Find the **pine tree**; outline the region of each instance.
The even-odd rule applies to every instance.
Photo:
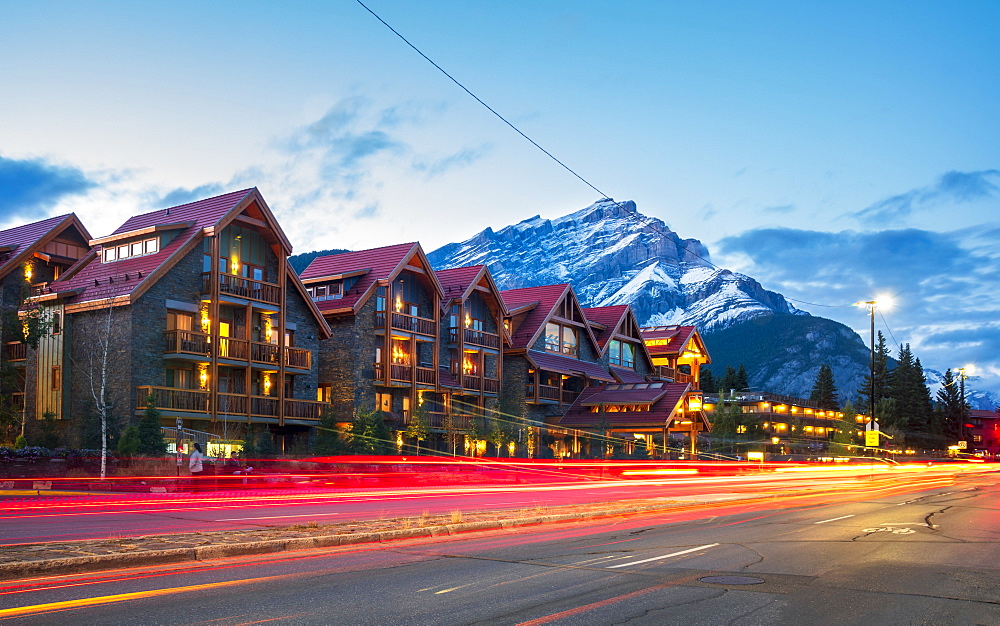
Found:
[[[738,385],[739,383],[736,370],[731,366],[727,365],[723,376],[719,383],[718,393],[723,394],[727,394],[732,391],[736,391],[740,389]]]
[[[164,456],[167,450],[167,445],[163,437],[162,429],[160,425],[161,413],[155,407],[155,399],[151,394],[146,400],[146,408],[137,425],[138,437],[139,439],[137,453],[141,455],[157,457]]]
[[[325,407],[318,426],[314,451],[317,455],[326,456],[331,456],[341,454],[345,451],[345,443],[342,437],[342,434],[338,426],[335,412],[332,407]]]
[[[745,391],[749,390],[750,386],[746,369],[743,363],[741,363],[736,374],[736,391]]]
[[[835,384],[832,369],[829,365],[823,364],[820,368],[811,391],[810,400],[817,402],[818,407],[825,410],[836,410],[839,406],[838,391]]]
[[[950,440],[958,440],[962,433],[962,426],[964,422],[965,412],[962,402],[959,379],[954,376],[950,367],[945,373],[942,382],[942,387],[938,390],[936,409],[940,423],[943,428],[943,435]]]
[[[857,427],[855,422],[856,414],[850,401],[845,403],[842,412],[843,416],[841,420],[837,425],[835,433],[830,446],[830,453],[837,455],[849,455],[854,451],[853,446],[857,445],[856,436],[856,431]]]
[[[711,371],[707,366],[703,364],[700,369],[700,387],[703,392],[708,393],[718,393],[718,385]]]
[[[891,391],[889,377],[889,354],[884,335],[879,331],[877,335],[877,342],[875,347],[874,370],[874,400],[877,406],[878,399],[891,397]],[[863,407],[869,416],[872,416],[871,395],[873,384],[870,372],[865,378],[859,392],[858,405]]]

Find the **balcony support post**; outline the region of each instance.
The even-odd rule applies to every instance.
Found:
[[[220,235],[214,233],[211,237],[211,254],[212,264],[210,278],[210,300],[208,309],[210,318],[210,335],[215,343],[211,351],[210,358],[208,386],[209,392],[209,412],[212,423],[217,421],[219,364],[220,338]]]

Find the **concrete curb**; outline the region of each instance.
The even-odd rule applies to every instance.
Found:
[[[708,500],[699,503],[665,502],[653,505],[631,506],[579,512],[461,523],[374,532],[281,539],[158,550],[146,550],[126,553],[64,558],[0,564],[0,580],[81,573],[113,569],[194,561],[203,561],[231,557],[322,548],[367,543],[380,543],[412,538],[446,536],[485,530],[511,529],[518,527],[618,516],[691,506],[701,506],[718,503],[773,498],[769,496],[756,495],[745,498],[730,498],[720,502]]]

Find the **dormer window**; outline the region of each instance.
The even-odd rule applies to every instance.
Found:
[[[343,298],[343,284],[340,280],[329,284],[312,286],[307,288],[307,292],[314,301],[323,301]]]
[[[568,356],[577,357],[578,353],[578,336],[576,328],[550,322],[546,324],[545,336],[544,338],[546,351],[562,354]]]
[[[632,344],[618,340],[611,340],[608,351],[610,364],[616,365],[632,369],[635,364],[635,352],[636,348]]]
[[[153,238],[122,244],[109,246],[103,249],[103,262],[107,263],[119,260],[156,253],[159,251],[159,239],[155,237]]]

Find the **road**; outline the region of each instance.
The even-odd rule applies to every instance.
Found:
[[[685,474],[655,474],[642,480],[564,481],[547,483],[356,489],[239,490],[217,491],[207,493],[34,496],[0,500],[0,545],[6,545],[89,539],[101,539],[158,534],[255,528],[311,522],[326,523],[370,520],[461,512],[508,510],[543,510],[548,507],[644,499],[694,502],[738,496],[779,494],[802,489],[837,490],[872,481],[880,484],[913,480],[928,484],[951,481],[955,467],[880,468],[869,471],[857,468],[814,469],[797,467],[760,474],[712,476]]]
[[[996,522],[1000,505],[998,474],[959,475],[949,483],[859,484],[839,490],[593,521],[321,550],[11,582],[0,589],[0,618],[27,624],[77,623],[96,624],[440,624],[665,624],[1000,624],[1000,529]]]

